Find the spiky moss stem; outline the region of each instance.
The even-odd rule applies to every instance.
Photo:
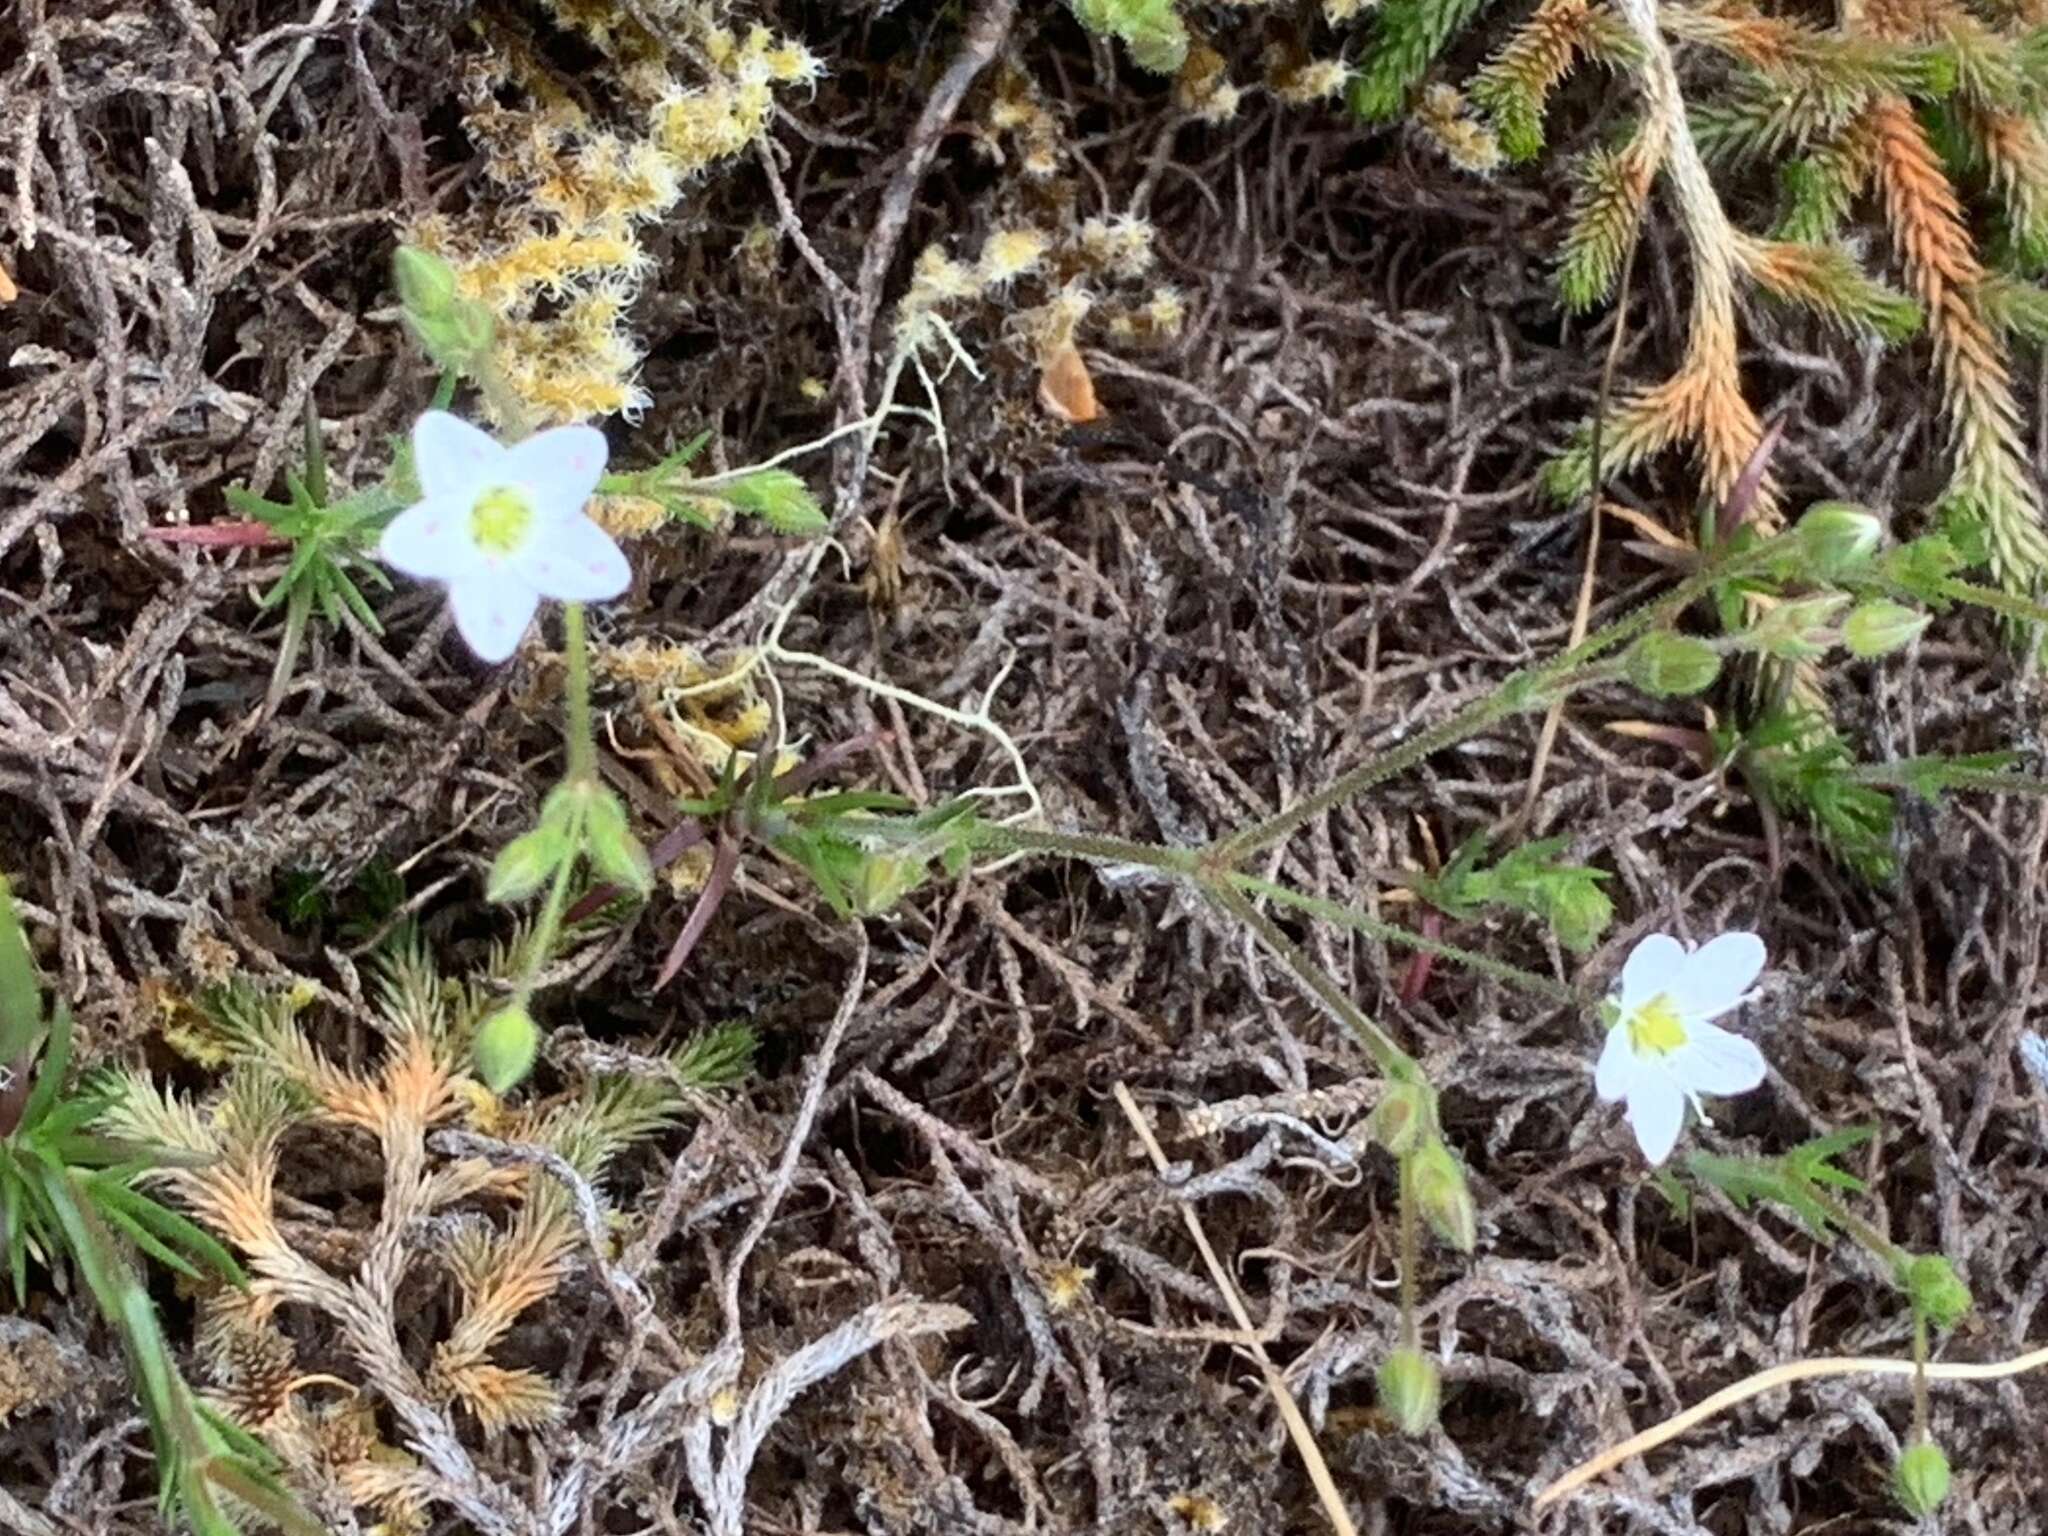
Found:
[[[1639,72],[1648,123],[1653,125],[1691,255],[1694,286],[1688,350],[1678,378],[1684,379],[1708,493],[1719,499],[1733,487],[1761,437],[1761,425],[1742,395],[1737,364],[1736,285],[1740,241],[1718,196],[1689,125],[1673,58],[1660,27],[1656,0],[1616,0],[1616,7],[1642,50]],[[1782,524],[1774,486],[1766,479],[1749,514],[1762,532],[1775,532]]]
[[[2048,533],[2043,532],[2041,499],[2028,467],[2005,351],[1983,316],[1977,291],[1985,276],[1956,193],[1910,104],[1902,97],[1888,95],[1868,107],[1863,124],[1872,137],[1879,182],[1896,251],[1922,301],[1935,344],[1935,357],[1951,433],[1953,461],[1946,501],[1982,524],[1994,576],[2010,593],[2030,594],[2048,580]]]

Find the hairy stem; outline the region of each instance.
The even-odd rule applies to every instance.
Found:
[[[1662,597],[1641,606],[1543,665],[1511,674],[1497,689],[1438,724],[1369,759],[1314,794],[1224,838],[1211,847],[1211,861],[1232,867],[1366,790],[1498,722],[1595,679],[1575,675],[1592,663],[1642,634],[1667,615],[1683,609],[1721,583],[1766,565],[1774,552],[1769,542],[1705,565]]]
[[[1419,1216],[1415,1182],[1416,1154],[1412,1151],[1400,1157],[1399,1209],[1398,1214],[1399,1232],[1400,1342],[1402,1348],[1419,1349],[1419,1326],[1417,1318],[1417,1276],[1419,1265]]]
[[[1205,883],[1201,888],[1212,902],[1247,926],[1308,993],[1361,1040],[1388,1081],[1426,1082],[1421,1066],[1401,1048],[1385,1030],[1351,1000],[1329,974],[1302,953],[1271,918],[1257,909],[1244,894],[1232,886]]]
[[[584,606],[579,603],[567,603],[564,608],[565,658],[567,673],[565,681],[566,714],[565,737],[567,756],[567,782],[596,784],[595,748],[590,697],[590,670]]]

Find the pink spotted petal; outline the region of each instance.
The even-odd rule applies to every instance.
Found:
[[[414,424],[412,435],[416,473],[426,498],[453,495],[472,501],[477,492],[506,479],[507,450],[482,430],[446,411],[427,411]]]
[[[511,558],[510,565],[521,579],[542,595],[562,601],[587,602],[617,597],[627,589],[632,574],[624,554],[607,534],[589,518],[578,515],[566,523],[540,531],[529,545]]]
[[[469,530],[469,501],[464,497],[441,495],[425,499],[402,512],[387,526],[379,542],[379,556],[386,564],[412,577],[429,580],[450,581],[483,563]]]
[[[523,487],[534,499],[536,512],[543,523],[564,521],[581,514],[604,471],[609,449],[602,432],[588,426],[574,425],[548,429],[506,449],[504,471],[510,483]]]
[[[481,661],[495,663],[509,658],[517,648],[538,607],[539,594],[513,573],[501,569],[494,571],[479,571],[451,584],[450,597],[456,626],[464,641]]]

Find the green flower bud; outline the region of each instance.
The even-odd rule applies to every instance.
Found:
[[[600,787],[588,796],[585,812],[585,846],[591,865],[603,880],[642,896],[652,890],[651,864],[646,852],[629,827],[624,806],[616,795]]]
[[[1828,502],[1815,505],[1799,521],[1795,531],[1812,575],[1829,580],[1856,570],[1872,556],[1883,540],[1883,525],[1873,513],[1850,503]]]
[[[537,1055],[539,1039],[538,1026],[525,1007],[510,1005],[489,1016],[479,1027],[473,1046],[473,1055],[479,1078],[494,1092],[502,1093],[522,1081],[530,1072]]]
[[[1932,1514],[1944,1501],[1950,1489],[1951,1472],[1948,1460],[1939,1446],[1931,1441],[1922,1441],[1907,1448],[1900,1456],[1894,1471],[1894,1491],[1900,1505],[1911,1515],[1917,1518]]]
[[[1419,1350],[1405,1347],[1394,1350],[1380,1367],[1377,1379],[1379,1406],[1403,1433],[1418,1436],[1427,1433],[1437,1420],[1440,1398],[1440,1374],[1435,1364]]]
[[[1443,1241],[1462,1252],[1471,1252],[1476,1245],[1476,1209],[1460,1161],[1438,1136],[1432,1135],[1412,1156],[1411,1183],[1421,1214]]]
[[[1582,954],[1591,951],[1613,918],[1613,902],[1591,877],[1583,879],[1553,881],[1545,913],[1560,944],[1574,953]]]
[[[1916,1255],[1905,1266],[1903,1282],[1912,1305],[1939,1329],[1951,1328],[1969,1312],[1973,1304],[1972,1294],[1949,1261],[1942,1254]]]
[[[443,367],[470,371],[487,358],[495,338],[495,316],[486,304],[459,296],[456,271],[444,258],[415,247],[401,246],[394,256],[393,271],[408,326],[430,357]]]
[[[457,280],[455,270],[444,258],[415,246],[400,246],[394,254],[393,264],[394,280],[404,307],[415,319],[432,319],[441,316],[454,301],[457,293]]]
[[[1371,1137],[1398,1159],[1412,1154],[1421,1146],[1424,1136],[1436,1129],[1434,1095],[1427,1085],[1417,1082],[1393,1081],[1370,1116],[1368,1127]]]
[[[791,471],[777,468],[758,471],[732,481],[714,484],[705,491],[740,512],[761,519],[775,533],[808,537],[827,532],[831,523],[805,482]]]
[[[1846,594],[1831,593],[1777,604],[1760,618],[1745,637],[1751,645],[1780,660],[1804,660],[1824,654],[1838,638],[1831,627],[1833,620],[1849,600]]]
[[[1657,630],[1644,635],[1630,651],[1625,662],[1628,681],[1656,698],[1695,695],[1712,684],[1721,668],[1721,658],[1713,646],[1704,640],[1666,630]]]
[[[554,874],[568,851],[566,838],[559,829],[545,825],[514,839],[503,848],[494,859],[487,886],[487,898],[494,903],[508,903],[520,900],[533,893]]]
[[[892,911],[905,897],[925,883],[927,872],[924,860],[909,855],[868,852],[863,856],[852,885],[851,895],[854,911],[863,916],[880,916]]]
[[[1875,599],[1858,605],[1848,616],[1843,625],[1843,643],[1852,654],[1865,658],[1879,657],[1901,649],[1919,635],[1931,623],[1931,616],[1889,599]]]

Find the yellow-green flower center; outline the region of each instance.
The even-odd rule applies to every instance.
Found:
[[[525,542],[533,522],[534,508],[525,495],[511,487],[495,487],[478,496],[471,510],[471,534],[477,546],[487,554],[504,557],[516,552]]]
[[[1667,1054],[1684,1045],[1687,1039],[1686,1031],[1668,995],[1660,994],[1633,1011],[1628,1023],[1632,1045],[1640,1053]]]

